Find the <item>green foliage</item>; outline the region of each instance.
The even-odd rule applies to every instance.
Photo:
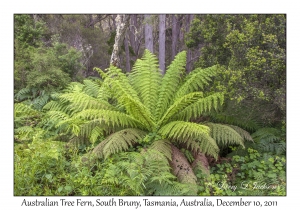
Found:
[[[266,153],[260,153],[252,148],[248,148],[246,156],[240,156],[236,155],[229,161],[217,164],[211,168],[211,173],[208,177],[199,170],[197,174],[199,185],[199,195],[209,195],[226,196],[230,195],[237,196],[260,196],[279,195],[286,196],[286,161],[285,157],[273,155]]]
[[[278,155],[284,155],[286,150],[286,146],[285,133],[278,129],[274,128],[262,128],[253,133],[252,136],[256,142],[256,146],[255,148],[262,152],[269,152]]]
[[[194,20],[191,27],[191,31],[186,38],[186,45],[191,48],[201,45],[201,56],[195,66],[202,68],[218,64],[226,66],[222,72],[220,82],[214,82],[215,88],[222,88],[228,94],[229,98],[238,102],[236,105],[232,104],[229,110],[225,110],[229,115],[233,115],[232,111],[241,108],[244,113],[238,117],[248,116],[255,120],[263,123],[263,126],[271,126],[279,123],[285,118],[286,72],[286,19],[285,15],[250,15],[198,15]],[[237,107],[233,109],[232,105]]]

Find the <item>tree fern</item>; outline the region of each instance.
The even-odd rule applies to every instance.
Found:
[[[125,170],[128,176],[121,182],[113,178],[106,183],[128,184],[134,179],[141,179],[140,185],[154,184],[163,181],[158,177],[151,179],[146,177],[152,177],[150,171],[159,170],[157,163],[162,160],[170,169],[169,160],[173,171],[179,181],[195,184],[195,176],[191,167],[191,161],[195,165],[203,159],[197,158],[197,154],[211,155],[217,159],[219,151],[218,142],[226,145],[233,144],[243,144],[243,138],[251,139],[237,127],[219,126],[216,133],[216,126],[209,127],[205,124],[190,122],[195,119],[199,119],[203,114],[208,114],[213,111],[217,112],[225,100],[223,92],[205,93],[205,87],[217,73],[219,67],[215,66],[204,69],[197,69],[189,75],[185,76],[186,52],[179,53],[168,67],[165,75],[161,75],[155,56],[146,50],[142,58],[137,61],[132,70],[127,76],[118,68],[111,66],[104,71],[96,68],[103,80],[102,82],[85,80],[83,85],[72,83],[65,92],[56,97],[56,102],[49,103],[43,108],[49,112],[49,119],[63,132],[68,132],[75,136],[89,138],[91,142],[101,141],[94,149],[92,153],[99,158],[109,159],[118,153],[125,154],[124,151],[134,151],[131,156],[130,152],[126,153],[124,168],[117,166],[110,166],[120,173]],[[180,159],[181,163],[189,168],[189,176],[175,170],[174,158]],[[149,169],[139,169],[145,178],[138,175],[136,170],[130,167],[135,167],[130,158],[136,158],[136,163],[142,164]],[[188,161],[179,149],[183,148],[195,156]],[[144,191],[136,184],[132,192],[144,193]],[[166,177],[170,171],[165,171],[161,174]],[[113,174],[107,174],[108,178]]]

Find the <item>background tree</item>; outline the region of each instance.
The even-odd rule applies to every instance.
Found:
[[[162,71],[163,74],[165,74],[165,29],[166,31],[165,23],[166,15],[159,15],[159,66]]]
[[[285,111],[286,67],[285,63],[286,55],[286,19],[285,15],[197,15],[193,22],[187,45],[191,48],[202,46],[200,59],[195,66],[207,67],[216,64],[224,65],[228,69],[224,74],[224,84],[228,91],[230,98],[234,99],[238,104],[230,102],[230,107],[234,106],[242,115],[235,116],[238,118],[245,116],[244,120],[254,119],[262,125],[278,124],[285,119]],[[234,116],[235,114],[231,112],[227,108],[227,116]]]
[[[152,34],[153,32],[151,24],[151,18],[152,16],[148,14],[146,14],[144,15],[145,27],[145,48],[149,50],[149,51],[153,53],[153,34]]]

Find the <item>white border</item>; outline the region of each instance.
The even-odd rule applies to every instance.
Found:
[[[281,209],[285,207],[294,207],[298,206],[298,191],[299,183],[296,177],[299,173],[298,154],[298,138],[299,104],[299,88],[295,85],[299,83],[298,52],[300,48],[299,43],[299,17],[295,1],[288,2],[265,0],[242,1],[238,0],[230,1],[219,0],[211,1],[174,1],[159,1],[155,0],[149,1],[127,0],[103,1],[59,1],[55,0],[51,1],[32,1],[34,0],[22,1],[1,2],[1,14],[0,23],[1,31],[0,35],[1,51],[1,89],[1,139],[1,147],[0,158],[1,162],[0,201],[0,207],[4,209],[19,209],[24,197],[14,197],[13,194],[13,14],[18,13],[101,13],[105,14],[116,13],[221,13],[286,13],[287,15],[287,82],[287,140],[287,184],[287,197],[242,197],[246,200],[255,200],[259,201],[274,200],[278,200],[278,206],[272,208],[277,209]],[[235,201],[240,197],[206,197],[212,200],[219,198],[230,201]],[[143,197],[124,197],[127,199],[138,200],[142,201]],[[173,197],[155,197],[155,200],[168,199]],[[71,197],[70,199],[85,198],[88,200],[89,197]],[[61,197],[47,197],[58,201]],[[59,209],[72,209],[69,207],[59,207]],[[25,197],[32,200],[35,197]],[[124,209],[133,209],[131,206]],[[93,201],[96,197],[90,197]],[[43,197],[36,197],[39,199],[45,198]],[[110,197],[105,197],[102,199],[107,199]],[[77,209],[81,207],[71,207]],[[163,209],[169,209],[167,206]]]

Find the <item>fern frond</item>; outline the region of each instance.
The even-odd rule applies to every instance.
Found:
[[[23,126],[21,127],[20,127],[16,129],[14,129],[14,135],[17,135],[19,139],[27,139],[29,135],[31,135],[34,131],[34,129],[30,126]]]
[[[71,84],[70,82],[64,90],[65,93],[78,92],[82,92],[83,88],[84,88],[84,84],[77,82],[71,82]]]
[[[279,130],[275,128],[270,128],[266,127],[268,128],[262,128],[253,133],[252,136],[257,144],[258,142],[257,146],[260,151],[266,152],[270,152],[274,153],[278,155],[284,153],[286,150],[286,144],[283,138],[283,133]]]
[[[189,74],[186,77],[184,82],[176,93],[175,98],[179,98],[189,93],[196,91],[203,90],[204,85],[208,85],[211,80],[211,77],[216,76],[218,67],[216,64],[215,66],[214,66],[207,68],[204,69],[198,68],[194,70]]]
[[[50,95],[48,94],[44,94],[36,98],[32,101],[32,104],[36,109],[41,110],[42,110],[42,109],[48,102],[50,98]]]
[[[204,112],[208,112],[209,111],[213,108],[217,110],[219,105],[222,105],[224,101],[224,95],[221,93],[215,93],[206,97],[198,99],[197,101],[187,106],[174,116],[174,119],[188,121],[192,119],[194,119],[201,116]]]
[[[253,140],[250,134],[250,133],[239,127],[238,126],[230,125],[227,124],[227,126],[231,127],[232,128],[244,139],[248,141],[252,141],[253,143]]]
[[[140,122],[133,118],[129,115],[127,115],[121,112],[108,110],[88,109],[86,109],[74,115],[74,118],[97,121],[106,125],[109,126],[116,127],[114,126],[125,127],[130,127],[132,128],[143,127],[140,123]]]
[[[277,129],[276,128],[272,128],[266,127],[268,128],[263,128],[259,129],[250,136],[256,140],[265,139],[269,141],[276,141],[280,139],[281,132]]]
[[[129,78],[123,73],[121,69],[117,68],[114,66],[110,66],[110,67],[107,73],[108,76],[106,77],[104,81],[110,86],[113,92],[114,96],[114,97],[118,98],[124,94],[124,92],[129,95],[135,100],[139,100],[140,102],[140,99],[137,92],[132,86],[130,83]],[[121,85],[122,88],[120,88],[120,83]]]
[[[99,99],[95,98],[92,97],[82,92],[78,92],[74,93],[66,93],[61,95],[60,98],[62,101],[63,102],[67,101],[71,103],[72,103],[73,110],[78,110],[78,111],[86,109],[99,109],[116,110],[113,106],[106,101],[103,101]]]
[[[156,120],[160,119],[173,101],[174,100],[174,96],[176,93],[181,82],[183,77],[181,77],[185,74],[186,56],[186,52],[184,51],[177,54],[171,64],[167,68],[167,70],[165,74],[162,79],[161,86],[159,89],[158,99],[156,107],[155,116]]]
[[[194,103],[203,97],[203,93],[199,92],[194,92],[185,95],[175,101],[174,102],[165,113],[161,120],[158,122],[158,126],[161,126],[159,125],[163,124],[167,123],[170,118],[186,107]]]
[[[113,154],[128,150],[128,148],[134,146],[132,145],[136,143],[142,138],[143,138],[146,133],[145,132],[138,129],[129,129],[129,128],[114,133],[109,136],[104,140],[97,146],[94,148],[93,153],[97,155],[97,157],[102,158],[106,158]]]
[[[100,80],[96,81],[94,81],[86,79],[87,80],[83,80],[84,85],[85,85],[83,89],[86,94],[92,97],[96,98],[98,96],[100,87],[101,87]]]
[[[126,93],[125,89],[124,91],[124,94],[118,98],[119,103],[121,103],[125,108],[127,113],[133,117],[134,118],[140,121],[143,125],[147,127],[148,130],[152,130],[154,128],[155,124],[152,118],[152,116],[150,110],[142,103],[138,100],[136,100]],[[120,87],[121,89],[121,84],[118,84]]]
[[[236,125],[242,128],[252,131],[259,129],[260,126],[258,122],[257,122],[253,119],[246,119],[248,120],[242,119],[238,116],[228,115],[224,113],[210,113],[210,117],[211,116],[213,121],[221,123]]]
[[[31,88],[25,87],[27,88],[24,88],[20,90],[19,91],[19,92],[15,94],[15,98],[19,101],[23,101],[22,100],[31,98],[32,96],[31,92]]]
[[[91,130],[90,139],[92,143],[95,143],[96,142],[98,138],[103,136],[103,128],[102,128],[98,126],[94,126],[92,132]]]
[[[43,108],[43,110],[48,111],[59,111],[69,114],[70,116],[72,112],[73,114],[72,106],[67,102],[64,103],[58,100],[52,100],[48,102]]]
[[[107,100],[113,96],[113,91],[112,91],[110,86],[109,84],[109,80],[104,80],[102,83],[102,84],[99,89],[98,92],[97,98],[104,101],[109,101]]]
[[[171,160],[172,154],[171,146],[171,142],[167,140],[156,140],[158,141],[154,141],[149,148],[150,149],[158,151],[164,155],[164,156],[170,160]]]
[[[132,86],[137,92],[139,97],[141,98],[141,102],[146,106],[151,113],[154,113],[155,107],[158,97],[158,93],[160,86],[162,74],[159,72],[158,61],[154,54],[152,54],[149,50],[145,50],[144,54],[142,58],[137,60],[130,74],[129,79]]]
[[[180,121],[173,121],[164,126],[158,131],[162,136],[173,140],[179,142],[186,142],[190,140],[199,142],[199,145],[201,149],[201,152],[207,154],[217,157],[218,155],[219,149],[214,139],[212,139],[209,135],[210,130],[207,126],[194,123],[190,122]],[[192,143],[190,143],[191,147]],[[198,149],[197,147],[196,150]]]
[[[40,112],[34,109],[33,109],[31,105],[27,105],[23,103],[15,103],[14,106],[14,115],[15,117],[22,116],[28,116],[33,117],[31,116],[36,116],[40,115]]]
[[[226,145],[232,145],[236,144],[241,145],[244,147],[244,142],[242,136],[239,135],[234,129],[229,126],[223,124],[209,123],[204,123],[210,128],[212,137],[217,143],[217,144],[221,146]]]

